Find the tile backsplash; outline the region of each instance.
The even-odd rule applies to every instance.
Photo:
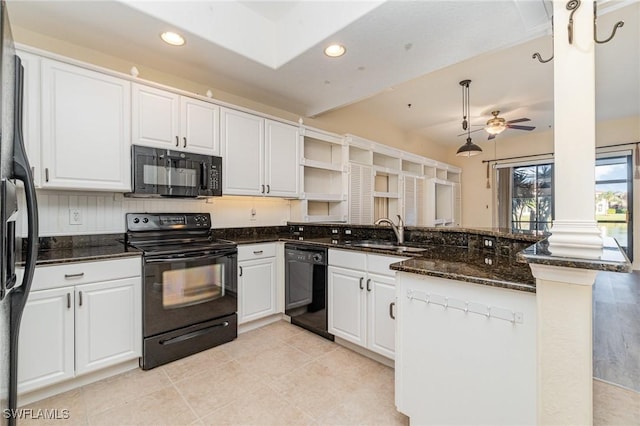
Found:
[[[49,190],[37,190],[39,214],[39,235],[44,236],[98,234],[125,232],[125,214],[131,212],[209,212],[212,216],[213,228],[260,226],[284,226],[290,218],[290,201],[285,199],[260,197],[233,197],[229,196],[204,199],[129,198],[117,193],[57,191]],[[27,235],[24,196],[19,191],[19,214],[17,218],[17,231],[19,238]],[[71,214],[78,212],[80,224],[71,224]]]

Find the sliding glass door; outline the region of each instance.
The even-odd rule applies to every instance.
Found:
[[[633,202],[632,198],[633,192],[632,158],[630,154],[618,155],[596,159],[596,181],[595,193],[596,209],[596,220],[604,236],[614,237],[626,252],[628,257],[632,259],[633,238],[632,213]]]

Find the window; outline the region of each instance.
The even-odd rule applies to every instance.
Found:
[[[516,165],[509,167],[498,167],[496,175],[497,183],[497,222],[499,227],[508,229],[513,233],[535,231],[550,232],[554,215],[553,163],[544,164]],[[615,238],[628,257],[632,260],[633,234],[632,216],[633,194],[633,159],[630,152],[601,153],[596,160],[595,175],[595,218],[603,236]]]
[[[597,222],[603,236],[613,237],[626,252],[629,258],[632,259],[632,218],[631,211],[633,190],[632,170],[633,170],[631,154],[623,155],[619,154],[615,156],[601,157],[596,159],[595,213]]]
[[[551,228],[553,217],[553,164],[543,164],[521,165],[508,168],[500,168],[497,173],[498,183],[498,220],[500,228],[507,228],[516,233],[521,232],[537,231],[548,232]]]

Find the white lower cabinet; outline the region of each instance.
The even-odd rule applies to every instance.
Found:
[[[141,325],[142,318],[141,295],[141,258],[129,258],[116,260],[75,263],[61,265],[37,267],[21,324],[19,339],[18,386],[20,393],[28,392],[84,374],[140,357],[142,340]]]
[[[238,247],[238,323],[241,324],[268,316],[278,312],[277,299],[277,280],[276,243],[255,244]]]
[[[328,327],[331,334],[362,346],[366,346],[365,328],[366,316],[366,294],[363,290],[366,273],[362,271],[352,270],[329,266],[328,271],[328,306]]]
[[[364,347],[388,358],[394,359],[395,345],[395,273],[387,267],[391,264],[407,259],[393,256],[384,256],[330,249],[329,254],[328,283],[328,331],[335,336]]]
[[[22,317],[19,338],[19,357],[18,368],[19,388],[20,392],[32,390],[70,378],[74,377],[74,295],[73,286],[56,289],[31,292]]]

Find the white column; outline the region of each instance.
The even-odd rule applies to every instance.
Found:
[[[593,384],[592,360],[592,286],[598,271],[536,264],[529,264],[536,279],[537,317],[537,360],[538,364],[537,383],[537,424],[542,425],[591,425],[593,420],[592,388]]]
[[[602,242],[595,218],[595,72],[593,29],[593,3],[588,0],[582,0],[580,6],[573,15],[573,40],[570,45],[568,38],[568,25],[570,14],[566,0],[554,0],[554,131],[555,183],[554,188],[555,218],[549,239],[551,253],[555,255],[575,257],[597,258],[601,254]]]

